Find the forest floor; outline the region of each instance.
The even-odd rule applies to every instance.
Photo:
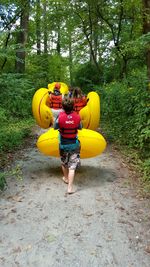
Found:
[[[26,148],[14,153],[12,163],[9,162],[10,168],[19,168],[22,172],[22,180],[18,180],[11,175],[7,178],[8,188],[1,194],[0,203],[0,266],[5,267],[150,267],[150,200],[145,198],[139,194],[137,179],[137,174],[126,162],[119,151],[117,151],[113,145],[108,144],[106,151],[102,154],[94,158],[81,160],[81,168],[76,172],[75,183],[77,189],[76,193],[71,195],[66,194],[67,187],[62,180],[62,176],[60,164],[60,159],[46,157],[39,152],[35,145],[37,137],[40,133],[38,127],[35,129],[35,136],[34,141],[27,143]]]

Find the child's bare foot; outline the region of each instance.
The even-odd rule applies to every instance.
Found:
[[[68,194],[72,194],[76,192],[76,190],[71,187],[68,186],[67,194],[68,192]]]
[[[63,176],[63,178],[62,178],[65,183],[68,184],[69,180],[68,182],[68,179]]]

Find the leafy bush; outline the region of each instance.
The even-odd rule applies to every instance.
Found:
[[[75,84],[79,86],[84,89],[85,92],[89,92],[94,86],[95,85],[100,83],[101,81],[102,73],[101,76],[97,69],[95,65],[88,62],[89,63],[82,64],[78,69],[76,72],[75,77]]]
[[[144,85],[140,86],[138,82],[138,87],[129,87],[127,81],[121,82],[114,82],[108,85],[104,88],[100,90],[102,95],[102,116],[103,120],[107,126],[107,129],[114,140],[138,149],[141,157],[149,157],[150,149],[149,145],[150,135],[150,121],[148,118],[150,111],[150,107],[148,103],[149,94]]]
[[[144,180],[150,182],[150,158],[149,158],[145,160],[143,165],[144,171]]]
[[[6,181],[6,176],[4,172],[0,172],[0,189],[1,191],[4,190],[7,184]]]
[[[136,150],[136,157],[135,161],[138,166],[143,173],[142,182],[144,182],[144,190],[150,191],[150,122],[149,113],[150,115],[149,93],[146,87],[146,77],[145,72],[133,71],[128,79],[121,82],[113,82],[109,84],[102,88],[95,87],[101,96],[101,110],[102,126],[106,133],[108,139],[116,142],[121,145],[123,150],[124,145],[128,147],[128,151],[132,157],[132,149]]]
[[[6,188],[7,184],[7,183],[6,179],[10,176],[12,176],[16,178],[18,180],[22,180],[22,175],[23,177],[22,171],[20,167],[20,165],[16,165],[13,169],[12,167],[11,169],[4,172],[0,172],[0,190],[2,191]]]
[[[0,124],[2,124],[2,123],[7,121],[7,119],[6,110],[4,108],[0,107]]]
[[[31,114],[31,108],[32,98],[35,90],[31,81],[23,75],[13,74],[2,74],[0,77],[0,88],[1,106],[4,111],[5,109],[5,116],[7,116],[8,120],[10,117],[27,118],[32,115]]]
[[[29,57],[27,63],[27,69],[28,77],[33,81],[35,88],[39,88],[44,87],[46,88],[48,83],[49,83],[48,63],[48,56],[46,55],[33,55]]]
[[[50,55],[43,54],[41,55],[33,55],[28,58],[27,64],[27,68],[28,76],[34,82],[35,88],[39,88],[43,87],[47,88],[48,83],[50,83],[56,81],[62,81],[68,83],[68,76],[67,65],[67,61],[59,55],[58,54]]]
[[[17,148],[18,147],[23,143],[25,137],[29,136],[29,135],[31,132],[31,127],[33,124],[33,120],[26,120],[13,123],[15,122],[9,122],[8,124],[2,125],[0,133],[0,153],[2,154],[3,152],[10,151]]]

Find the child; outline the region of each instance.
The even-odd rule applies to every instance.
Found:
[[[54,117],[55,119],[62,110],[62,101],[63,97],[60,91],[61,85],[60,83],[56,83],[54,88],[53,92],[51,92],[50,91],[49,96],[50,107],[51,109]]]
[[[82,108],[86,106],[87,102],[87,98],[84,94],[83,96],[81,89],[79,87],[75,87],[73,93],[74,105],[74,109],[78,114],[79,112]]]
[[[67,97],[62,100],[62,106],[64,111],[59,114],[58,117],[55,122],[54,129],[59,129],[60,135],[60,141],[59,148],[61,160],[63,175],[63,181],[68,184],[68,188],[67,190],[68,194],[71,194],[75,192],[73,188],[73,184],[75,173],[76,168],[81,165],[80,164],[80,143],[77,136],[77,131],[82,128],[81,121],[79,114],[73,111],[74,106],[74,102],[73,99]]]

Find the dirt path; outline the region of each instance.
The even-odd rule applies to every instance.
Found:
[[[130,187],[129,178],[129,171],[117,152],[116,152],[108,145],[106,152],[96,158],[90,159],[82,160],[82,166],[77,172],[75,181],[78,191],[73,195],[68,196],[65,194],[66,190],[66,186],[61,179],[62,175],[61,172],[59,159],[45,157],[38,152],[34,147],[23,150],[19,160],[14,162],[14,166],[19,165],[23,173],[23,181],[18,181],[10,176],[7,182],[9,186],[7,190],[2,194],[0,201],[1,210],[0,219],[0,266],[5,267],[150,267],[150,204],[148,200],[137,197],[136,190]]]

